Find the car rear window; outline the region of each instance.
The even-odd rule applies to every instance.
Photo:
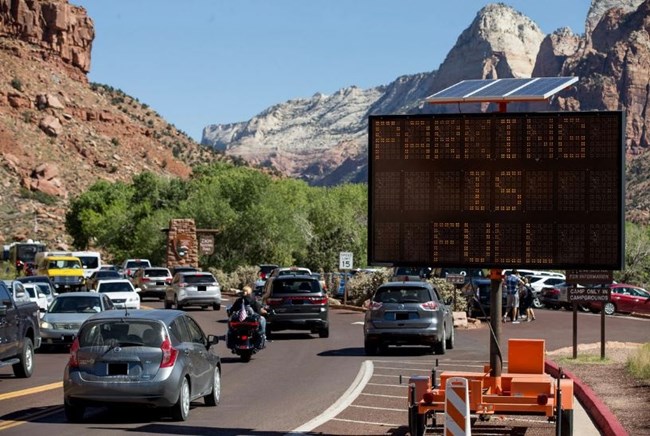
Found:
[[[408,288],[390,287],[381,288],[376,291],[373,301],[384,303],[423,303],[432,300],[428,288],[416,288],[412,287]]]
[[[117,282],[113,283],[109,282],[104,282],[100,281],[98,287],[98,292],[104,293],[121,292],[134,292],[134,290],[129,282]]]
[[[319,282],[315,280],[295,279],[290,279],[278,280],[276,279],[272,284],[273,293],[285,294],[292,293],[317,293],[321,291]]]
[[[86,324],[79,334],[79,343],[80,347],[111,345],[130,346],[139,346],[160,347],[163,340],[163,328],[161,324],[155,321],[141,320],[130,320],[126,323],[121,319],[114,320],[103,320],[96,322]]]
[[[193,284],[204,283],[212,283],[216,282],[216,280],[213,275],[209,274],[201,274],[199,275],[184,275],[182,279],[182,282]]]
[[[128,261],[126,265],[127,270],[128,269],[133,269],[140,268],[149,267],[151,266],[149,262],[147,261]]]
[[[143,274],[145,277],[156,276],[165,276],[165,277],[170,275],[170,273],[167,269],[161,268],[157,268],[159,269],[146,269]]]
[[[282,270],[278,271],[278,276],[295,275],[310,275],[310,271],[309,270],[299,269],[291,269],[289,270]]]

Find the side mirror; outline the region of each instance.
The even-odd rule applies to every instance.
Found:
[[[219,344],[218,343],[221,337],[214,335],[208,335],[207,342],[207,348],[209,348],[213,345]]]
[[[46,298],[46,295],[42,293],[39,293],[38,296],[38,298]]]

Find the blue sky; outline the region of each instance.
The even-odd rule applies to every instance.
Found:
[[[431,71],[438,68],[462,31],[469,26],[481,7],[494,2],[477,0],[112,0],[70,0],[70,3],[84,7],[94,22],[96,35],[93,43],[90,80],[118,88],[154,109],[168,121],[199,142],[204,126],[248,120],[268,107],[292,99],[309,97],[318,92],[331,94],[342,88],[354,85],[364,88],[387,84],[402,75]],[[590,0],[504,0],[507,4],[532,19],[548,34],[561,27],[569,27],[576,33],[583,33]]]

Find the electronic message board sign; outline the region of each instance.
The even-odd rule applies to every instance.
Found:
[[[369,201],[368,264],[418,265],[496,268],[595,269],[621,269],[624,256],[624,119],[622,111],[606,112],[491,113],[369,116]]]

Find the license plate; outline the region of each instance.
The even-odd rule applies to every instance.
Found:
[[[388,312],[384,314],[384,319],[387,321],[403,321],[413,319],[418,319],[419,317],[417,313],[418,312]]]
[[[199,291],[206,291],[207,287],[205,286],[198,286],[197,289]]]
[[[108,375],[127,375],[128,373],[128,364],[126,363],[109,363],[108,366]]]

